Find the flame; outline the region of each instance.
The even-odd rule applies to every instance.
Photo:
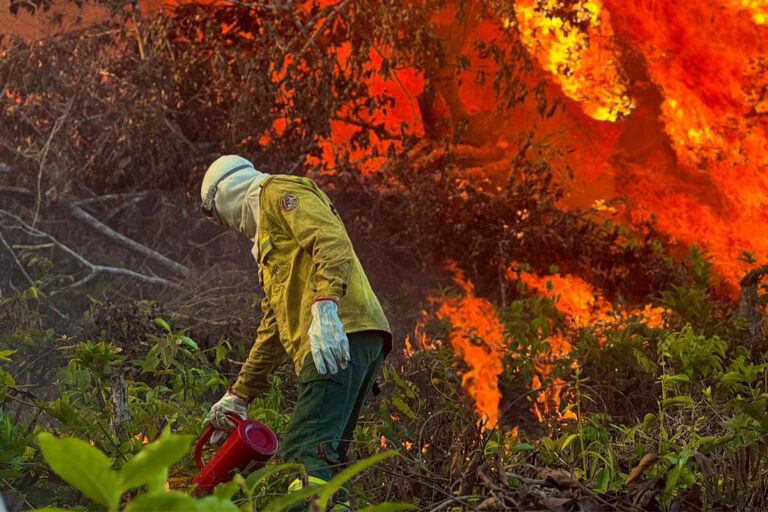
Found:
[[[515,12],[522,42],[545,70],[549,71],[560,85],[566,96],[580,103],[585,113],[594,119],[604,121],[614,121],[631,113],[635,104],[629,95],[627,81],[620,71],[617,61],[617,53],[613,41],[613,31],[608,13],[599,0],[564,1],[560,0],[518,0],[515,4]]]
[[[664,324],[665,310],[648,304],[641,308],[632,308],[622,311],[603,298],[601,293],[584,280],[572,275],[558,273],[546,276],[538,276],[529,272],[520,272],[517,265],[513,265],[507,273],[507,279],[518,279],[538,294],[553,301],[556,309],[564,315],[568,329],[592,328],[598,332],[605,327],[616,326],[632,318],[638,318],[640,322],[651,328],[661,328]],[[534,410],[540,422],[544,422],[546,415],[573,420],[577,418],[571,409],[561,414],[565,382],[560,377],[553,379],[553,384],[538,395]],[[566,333],[557,331],[545,339],[550,348],[550,353],[545,357],[536,357],[534,364],[540,376],[550,376],[554,368],[554,361],[569,358],[572,345]],[[532,384],[532,390],[541,389],[541,378],[535,375]],[[573,360],[572,367],[577,368],[578,362]],[[605,337],[599,337],[600,342],[605,342]]]
[[[496,307],[487,300],[476,296],[473,284],[464,277],[463,273],[454,262],[450,262],[447,269],[454,273],[454,280],[461,288],[463,292],[461,297],[432,298],[440,306],[436,313],[437,318],[450,320],[452,330],[449,337],[449,341],[454,351],[466,364],[469,368],[462,377],[462,384],[474,401],[477,414],[482,418],[485,428],[494,428],[498,422],[500,394],[498,387],[498,377],[504,370],[502,360],[505,349],[503,329],[497,315]],[[421,337],[422,343],[428,343],[425,337]]]
[[[731,8],[747,11],[751,15],[754,22],[759,25],[765,24],[768,20],[768,4],[763,0],[724,0],[724,5]]]
[[[768,254],[768,44],[768,4],[763,0],[737,0],[630,2],[615,0],[517,0],[506,16],[498,16],[482,2],[470,0],[461,4],[448,2],[433,14],[431,32],[449,52],[444,61],[402,63],[395,58],[397,49],[380,45],[369,54],[367,86],[371,95],[392,98],[388,110],[353,113],[351,106],[342,107],[330,124],[331,135],[318,138],[319,155],[307,160],[329,172],[342,161],[354,161],[366,173],[374,173],[387,163],[388,148],[403,149],[401,141],[372,134],[372,147],[363,150],[353,143],[361,123],[421,139],[420,147],[439,146],[431,156],[447,154],[443,140],[459,141],[449,147],[458,163],[473,171],[467,175],[501,177],[514,170],[517,135],[530,130],[568,156],[549,162],[561,170],[570,165],[574,178],[561,174],[560,181],[568,193],[561,206],[568,208],[594,207],[595,211],[639,226],[652,216],[672,243],[699,244],[711,250],[715,270],[734,287],[748,265],[741,260],[744,249],[758,256]],[[477,411],[492,427],[498,420],[498,376],[502,373],[503,331],[492,303],[475,295],[474,287],[453,264],[454,279],[463,291],[463,297],[443,299],[437,313],[455,326],[448,341],[469,368],[462,382],[474,400]],[[628,309],[616,308],[586,281],[566,273],[543,276],[512,271],[507,278],[525,282],[534,292],[552,299],[571,330],[616,326],[634,316],[650,327],[663,326],[665,311],[650,305]],[[545,76],[547,100],[562,100],[566,106],[544,119],[531,99],[509,108],[501,108],[494,81],[501,71],[498,63],[477,47],[492,42],[510,55],[521,45],[539,67],[532,71],[514,70],[526,84]],[[553,360],[567,358],[572,348],[568,333],[558,332],[549,336],[550,358],[538,360],[534,389],[553,371]],[[561,410],[563,383],[557,381],[540,395],[537,412],[541,417]],[[346,71],[351,50],[350,42],[341,42],[334,48],[341,73]],[[608,204],[615,197],[627,197],[632,207],[620,211]],[[230,25],[222,28],[227,37],[255,37]],[[16,104],[34,100],[6,89],[4,97]],[[281,69],[274,69],[272,79],[280,83],[291,61],[286,58]],[[418,338],[407,340],[406,355],[428,342]],[[269,136],[279,136],[286,129],[285,120],[277,120]],[[384,62],[399,62],[389,74],[379,72]],[[298,10],[311,2],[298,2]],[[478,81],[480,72],[490,78]],[[339,4],[324,0],[321,5]]]

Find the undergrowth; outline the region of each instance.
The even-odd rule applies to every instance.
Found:
[[[511,352],[499,381],[501,417],[498,425],[483,425],[461,383],[467,368],[449,346],[450,322],[433,322],[425,327],[431,348],[389,358],[380,378],[384,394],[370,399],[352,443],[353,458],[363,462],[346,472],[354,507],[386,502],[389,511],[408,504],[419,509],[440,506],[456,509],[511,507],[532,486],[586,493],[600,504],[630,505],[646,510],[737,508],[759,510],[766,497],[766,436],[768,432],[768,366],[758,341],[753,354],[739,343],[745,327],[733,308],[710,297],[705,254],[693,253],[688,284],[658,293],[654,302],[665,311],[665,325],[650,328],[636,317],[601,327],[570,327],[557,310],[557,299],[539,297],[522,286],[517,299],[497,310]],[[208,407],[231,380],[219,371],[236,365],[247,347],[247,342],[198,343],[194,330],[158,315],[164,311],[154,302],[135,302],[131,307],[131,345],[112,331],[93,329],[93,317],[125,315],[125,309],[92,301],[80,329],[66,334],[46,327],[45,304],[49,299],[35,286],[2,300],[2,332],[0,336],[0,475],[9,505],[18,509],[52,506],[137,510],[159,507],[169,510],[282,510],[287,483],[303,468],[277,460],[255,474],[239,476],[208,498],[196,500],[187,495],[195,469],[189,446],[199,436]],[[272,380],[271,391],[251,404],[248,417],[260,420],[280,434],[287,424],[294,395],[292,377],[282,372]],[[558,331],[573,343],[572,352],[552,358],[548,339]],[[112,402],[113,390],[124,383],[127,389],[127,409],[121,415]],[[561,402],[553,406],[545,391],[562,382]],[[314,489],[329,504],[339,479],[324,492]],[[541,374],[541,358],[550,357],[550,374]]]

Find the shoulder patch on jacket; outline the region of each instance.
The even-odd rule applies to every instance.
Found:
[[[298,204],[299,199],[296,195],[288,193],[283,195],[280,201],[281,209],[287,212],[294,210]]]

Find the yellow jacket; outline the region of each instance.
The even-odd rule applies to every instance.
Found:
[[[341,219],[326,194],[310,179],[274,174],[263,181],[258,202],[258,242],[254,246],[253,254],[259,265],[259,278],[265,295],[262,301],[263,318],[258,329],[256,340],[232,390],[238,395],[251,399],[268,389],[267,377],[288,355],[294,363],[297,375],[310,351],[308,331],[312,319],[310,308],[313,301],[322,298],[335,298],[339,305],[339,317],[347,333],[371,330],[384,332],[385,338],[385,353],[391,349],[391,332],[389,324],[354,251]]]

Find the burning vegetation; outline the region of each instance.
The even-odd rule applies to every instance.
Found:
[[[121,466],[146,444],[177,442],[160,434],[168,424],[178,433],[198,434],[207,401],[230,382],[259,324],[251,309],[257,282],[247,246],[205,224],[195,205],[205,166],[222,153],[244,154],[265,172],[312,176],[332,197],[393,323],[399,350],[383,370],[383,396],[375,398],[351,451],[362,459],[391,447],[401,451],[399,462],[385,461],[356,479],[353,504],[401,500],[421,509],[678,510],[761,510],[768,495],[766,341],[763,327],[768,247],[768,11],[759,1],[625,2],[610,0],[316,0],[300,2],[104,2],[78,23],[78,4],[17,2],[0,22],[0,195],[0,406],[0,478],[15,509],[82,502],[79,494],[56,495],[57,475],[80,490],[32,440],[40,430],[78,437],[105,452]],[[250,412],[279,433],[289,420],[284,405],[295,400],[295,377],[281,369],[267,397],[256,400]],[[227,491],[250,506],[261,508],[286,484],[272,472]],[[157,486],[186,490],[192,475],[182,449]],[[24,28],[30,20],[49,25],[51,35],[34,34]],[[119,487],[118,506],[146,495]]]

